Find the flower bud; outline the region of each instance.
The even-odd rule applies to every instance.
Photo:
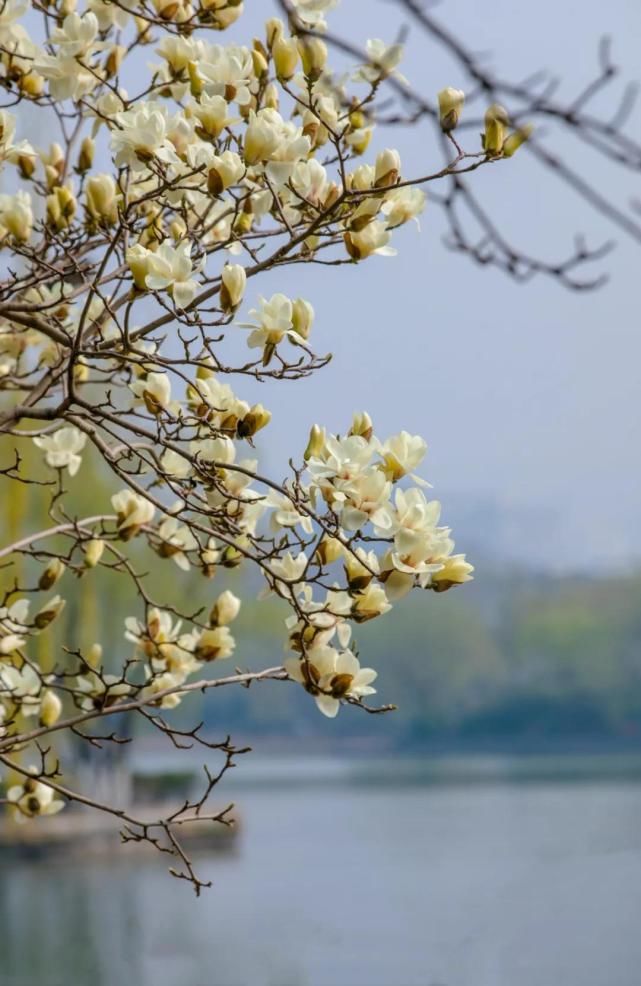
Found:
[[[246,274],[245,270],[241,265],[233,264],[234,265],[226,264],[223,268],[221,278],[222,281],[220,291],[220,305],[223,311],[228,314],[233,313],[239,306],[242,301],[244,295],[246,282]]]
[[[528,140],[534,128],[530,123],[509,135],[503,145],[503,156],[507,158],[513,156],[523,143]]]
[[[279,106],[279,96],[278,89],[274,83],[272,82],[265,87],[262,98],[262,107],[271,109],[278,110]]]
[[[500,105],[495,103],[490,106],[486,112],[485,117],[485,132],[482,136],[482,145],[485,152],[491,155],[500,154],[506,139],[506,130],[509,124],[509,117],[506,109]]]
[[[306,78],[313,82],[319,78],[326,66],[328,55],[328,51],[327,47],[323,41],[316,37],[307,37],[298,41],[298,47],[302,62],[303,71]]]
[[[58,617],[65,607],[66,601],[59,596],[55,596],[35,615],[34,620],[36,628],[42,630],[48,626]]]
[[[264,408],[262,404],[256,404],[250,408],[249,412],[238,422],[237,429],[237,435],[241,438],[248,438],[254,435],[268,424],[272,416],[270,412]]]
[[[210,611],[209,622],[211,627],[227,625],[232,622],[238,615],[241,605],[241,600],[228,590],[224,590],[220,595]]]
[[[73,192],[68,186],[56,186],[52,194],[46,197],[47,222],[58,230],[62,230],[66,228],[70,225],[77,208],[77,202]]]
[[[45,87],[45,82],[43,77],[34,70],[28,73],[21,75],[18,82],[18,86],[21,92],[28,97],[37,98],[43,94]]]
[[[82,384],[88,381],[90,374],[90,370],[89,366],[85,360],[81,355],[74,364],[72,370],[74,382],[78,384]]]
[[[371,439],[373,432],[373,424],[370,415],[366,412],[355,412],[353,416],[352,423],[348,434],[351,436],[362,436],[367,442]]]
[[[135,244],[126,251],[126,262],[132,274],[135,286],[140,290],[146,290],[146,277],[149,271],[149,251],[140,244]]]
[[[98,538],[89,540],[83,545],[85,554],[85,564],[87,568],[94,568],[99,562],[104,550],[105,546],[104,540]]]
[[[102,645],[98,643],[93,643],[88,649],[87,653],[83,655],[85,662],[92,668],[97,669],[102,663],[103,650]]]
[[[77,170],[81,173],[88,171],[91,167],[93,163],[95,150],[95,144],[92,138],[88,136],[83,139],[78,159]]]
[[[49,727],[53,726],[59,720],[62,710],[62,703],[58,695],[50,689],[46,689],[43,694],[40,707],[40,722],[42,726]]]
[[[303,457],[306,462],[312,457],[320,457],[325,449],[326,441],[326,431],[315,423],[311,429],[307,447],[306,448]]]
[[[20,154],[18,157],[18,168],[21,176],[26,180],[28,180],[32,177],[35,170],[35,160],[33,155],[27,154]]]
[[[107,57],[105,64],[105,72],[107,78],[111,78],[117,74],[126,53],[126,48],[122,45],[113,45]]]
[[[284,32],[284,26],[282,21],[279,18],[273,17],[266,20],[266,43],[268,49],[272,49],[277,40],[283,36]]]
[[[374,186],[377,188],[386,187],[394,185],[398,182],[400,176],[401,166],[400,156],[396,150],[390,149],[386,149],[378,154],[376,161]]]
[[[456,128],[458,124],[465,100],[465,95],[463,91],[452,87],[446,87],[438,93],[439,116],[442,130],[447,133]]]
[[[337,538],[324,536],[318,546],[315,553],[319,561],[323,565],[328,565],[342,557],[344,549],[342,544]]]
[[[266,59],[262,52],[254,48],[251,52],[253,71],[254,76],[259,80],[264,79],[268,73],[268,64]]]
[[[292,325],[295,332],[305,340],[309,339],[314,317],[314,310],[311,304],[303,298],[296,298],[292,305]]]
[[[282,36],[275,41],[273,48],[273,55],[275,68],[278,79],[282,82],[287,82],[293,77],[296,71],[299,59],[299,52],[296,40],[293,38],[286,38]]]
[[[88,177],[85,184],[86,206],[88,213],[95,222],[99,224],[114,225],[118,216],[117,193],[116,183],[110,174],[99,174]]]
[[[64,562],[58,558],[54,558],[49,563],[41,575],[37,585],[40,590],[48,590],[59,581],[66,569]]]

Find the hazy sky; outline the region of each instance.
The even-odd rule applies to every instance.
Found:
[[[444,499],[445,519],[453,524],[478,500],[498,500],[515,522],[504,532],[511,555],[518,558],[523,537],[533,558],[572,567],[617,564],[641,555],[639,438],[641,431],[641,329],[637,310],[641,247],[620,235],[573,193],[542,172],[525,153],[481,172],[473,178],[486,206],[504,219],[506,231],[525,248],[548,246],[546,256],[561,259],[571,250],[574,232],[582,231],[594,246],[615,234],[620,244],[604,265],[611,275],[610,283],[598,292],[570,293],[542,276],[526,286],[516,285],[498,271],[479,268],[442,247],[443,220],[439,209],[427,207],[420,232],[408,225],[396,239],[398,258],[376,257],[354,268],[294,268],[252,284],[252,290],[302,293],[312,301],[318,313],[313,337],[318,352],[332,350],[336,359],[312,381],[263,389],[265,403],[275,411],[272,429],[285,451],[303,442],[311,419],[343,431],[354,408],[369,408],[380,432],[404,428],[424,434],[431,447],[424,472]],[[459,0],[440,4],[435,13],[477,50],[492,53],[489,63],[516,81],[543,67],[566,79],[562,91],[572,94],[593,77],[598,39],[606,32],[614,37],[614,57],[628,80],[638,78],[641,4],[628,0],[565,2],[541,0],[535,4]],[[398,7],[384,0],[344,0],[331,19],[332,30],[359,39],[378,37],[391,42],[400,26]],[[544,139],[626,208],[632,196],[641,197],[639,177],[596,162],[580,144],[558,144],[551,129]],[[403,70],[414,86],[431,95],[445,84],[464,85],[446,58],[417,34],[410,41]],[[391,143],[402,151],[405,173],[416,174],[439,161],[430,126],[376,136],[372,144]],[[259,31],[269,3],[251,4],[237,34],[245,38]],[[640,113],[629,124],[631,135],[640,138]],[[535,510],[532,533],[523,518]]]
[[[596,293],[571,293],[541,276],[526,286],[514,284],[497,270],[476,268],[466,257],[448,252],[441,243],[445,228],[440,210],[428,203],[420,234],[412,223],[394,235],[397,258],[375,257],[355,267],[297,266],[251,280],[246,301],[277,291],[307,297],[317,310],[312,342],[318,353],[333,352],[335,360],[312,380],[261,387],[243,379],[235,388],[241,397],[259,397],[275,414],[261,449],[278,475],[289,456],[304,448],[311,422],[317,421],[344,433],[356,408],[371,411],[379,435],[405,429],[425,435],[431,449],[423,471],[443,500],[445,521],[460,531],[459,548],[496,541],[498,554],[558,568],[617,566],[641,559],[639,438],[641,431],[641,331],[638,310],[641,245],[626,239],[568,189],[540,170],[524,150],[513,159],[479,171],[471,178],[484,206],[501,222],[508,237],[528,251],[542,250],[547,258],[561,260],[572,250],[574,233],[583,232],[593,247],[615,235],[619,248],[600,266],[612,275],[608,285]],[[502,0],[444,0],[435,14],[507,78],[519,81],[542,67],[563,78],[562,92],[574,96],[594,75],[598,39],[606,32],[614,38],[614,57],[625,79],[638,79],[641,6],[637,0],[539,0],[535,5]],[[632,198],[641,199],[640,178],[597,159],[581,144],[561,140],[551,127],[538,137],[627,209]],[[344,0],[331,17],[332,30],[362,44],[370,36],[392,42],[403,24],[393,0]],[[416,32],[411,35],[402,69],[415,88],[431,96],[445,85],[465,86],[465,80],[444,54]],[[442,166],[430,124],[416,128],[375,133],[367,161],[384,145],[399,147],[405,175],[413,176]],[[275,11],[273,0],[245,0],[246,14],[220,40],[245,42],[264,34],[264,19]],[[641,138],[641,112],[628,125],[632,137]],[[607,114],[616,108],[609,94],[595,105]],[[476,137],[466,130],[464,146],[475,151]],[[149,63],[158,59],[149,48]]]

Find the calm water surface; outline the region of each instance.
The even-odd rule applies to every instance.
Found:
[[[200,867],[216,884],[197,902],[188,886],[171,879],[156,858],[142,857],[67,865],[24,863],[6,866],[0,872],[0,986],[371,986],[638,986],[641,982],[641,784],[585,781],[577,783],[499,783],[459,786],[298,786],[273,784],[233,791],[245,823],[235,854],[200,858]]]

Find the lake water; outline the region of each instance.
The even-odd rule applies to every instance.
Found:
[[[485,783],[428,784],[390,783],[345,784],[329,770],[315,786],[278,781],[252,786],[234,785],[232,794],[242,813],[243,827],[234,854],[199,857],[200,868],[215,885],[197,901],[189,886],[169,877],[161,860],[149,856],[66,864],[19,863],[5,866],[0,873],[0,983],[4,986],[638,986],[641,982],[641,784],[635,781],[597,780],[521,783],[489,777]]]

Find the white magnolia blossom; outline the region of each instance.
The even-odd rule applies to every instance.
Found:
[[[10,787],[7,793],[7,799],[16,809],[16,820],[22,820],[40,815],[54,815],[64,807],[64,802],[56,798],[54,789],[49,785],[38,780],[35,776],[26,778],[23,783]],[[36,768],[32,768],[34,774],[37,774]]]
[[[58,469],[67,468],[70,476],[75,476],[79,469],[82,461],[79,453],[84,449],[86,442],[86,435],[73,425],[59,429],[51,435],[37,436],[33,438],[34,444],[45,452],[45,461],[50,467]]]
[[[351,651],[347,650],[338,652],[333,647],[326,645],[316,645],[307,652],[304,660],[290,659],[285,662],[286,669],[292,678],[302,684],[313,694],[319,710],[327,717],[333,718],[337,715],[340,708],[341,699],[358,699],[376,693],[371,684],[377,677],[377,672],[369,668],[361,668],[359,661]]]

